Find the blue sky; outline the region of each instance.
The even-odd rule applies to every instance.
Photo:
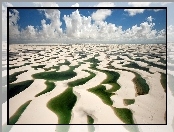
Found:
[[[122,29],[125,30],[137,24],[138,25],[143,22],[146,21],[147,21],[147,17],[152,16],[153,19],[154,17],[153,21],[155,24],[154,29],[159,30],[166,29],[166,18],[165,20],[166,14],[166,10],[162,10],[157,12],[152,11],[154,10],[147,11],[149,10],[144,11],[144,13],[135,15],[136,16],[129,16],[127,12],[124,11],[124,9],[113,9],[112,11],[112,15],[108,16],[105,21],[108,23],[110,23],[114,24],[118,26],[122,26]],[[20,29],[24,29],[29,25],[31,25],[35,27],[40,27],[41,29],[41,20],[44,19],[45,19],[47,24],[50,24],[50,20],[48,19],[46,19],[45,15],[39,11],[35,9],[16,9],[19,11],[19,15],[20,19],[19,18],[18,24],[20,27]],[[60,9],[61,15],[60,13],[60,17],[62,24],[61,26],[64,31],[66,26],[63,18],[64,15],[70,15],[76,9]],[[93,12],[94,12],[98,9],[79,9],[80,14],[83,16],[91,16]],[[164,18],[162,19],[161,20],[161,15]]]

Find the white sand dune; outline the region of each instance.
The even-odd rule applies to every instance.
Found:
[[[172,94],[172,92],[171,92],[169,87],[167,87],[167,124],[169,125],[151,125],[147,127],[148,126],[143,125],[139,125],[139,130],[144,131],[142,132],[150,131],[154,131],[163,132],[167,130],[167,131],[172,132],[174,130],[173,126],[174,116],[173,117],[174,113],[173,109],[174,105],[174,96]],[[160,110],[159,108],[158,111]],[[154,107],[155,109],[155,106]]]
[[[32,99],[32,101],[29,105],[25,111],[21,116],[17,122],[16,124],[56,124],[58,123],[58,119],[55,113],[54,113],[46,107],[47,102],[50,100],[50,95],[49,97],[46,93],[45,95],[38,96],[37,98]]]
[[[145,79],[149,86],[150,87],[149,94],[135,97],[135,103],[133,105],[125,106],[124,106],[123,101],[123,96],[125,99],[129,98],[129,96],[133,95],[135,96],[135,91],[133,87],[132,88],[133,91],[128,92],[128,88],[125,92],[124,90],[124,86],[123,88],[121,84],[121,86],[120,90],[119,90],[115,93],[119,94],[115,97],[116,96],[112,96],[112,98],[116,98],[115,100],[119,102],[114,104],[116,105],[114,106],[120,107],[125,107],[130,108],[133,112],[134,119],[136,123],[145,124],[165,123],[164,116],[166,109],[166,94],[164,91],[160,82],[161,76],[162,75],[158,73],[150,74],[141,70],[130,68],[133,72],[134,71],[138,73]],[[126,84],[128,83],[127,80],[131,80],[126,78],[125,76],[122,80],[126,80]],[[118,81],[122,78],[123,73],[122,73]],[[120,96],[120,91],[123,91],[121,95]],[[115,65],[116,68],[119,65]],[[125,82],[123,81],[122,84],[124,84]],[[123,67],[125,68],[123,69],[129,69],[127,68]],[[129,76],[131,75],[126,75]],[[127,85],[130,86],[132,85]],[[121,96],[122,94],[122,98]]]
[[[25,113],[22,114],[17,123],[18,124],[57,124],[58,122],[58,118],[55,113],[50,110],[47,106],[47,102],[52,98],[53,98],[58,95],[65,91],[67,87],[67,83],[71,81],[76,80],[83,77],[88,76],[89,74],[83,71],[80,72],[83,74],[77,74],[79,75],[71,79],[63,81],[59,81],[55,82],[56,86],[52,91],[41,95],[33,99],[29,106],[26,108]],[[25,96],[31,92],[25,92],[27,93],[23,93],[23,96]],[[36,80],[38,80],[37,78]]]
[[[130,105],[130,108],[134,111],[134,115],[133,113],[136,122],[140,122],[138,123],[143,124],[149,123],[150,124],[161,123],[165,123],[165,118],[164,120],[166,109],[166,94],[164,91],[160,82],[160,74],[158,73],[154,73],[151,78],[147,78],[147,83],[148,83],[150,87],[149,94],[141,96],[137,96],[135,101],[134,105]]]
[[[96,95],[87,91],[83,89],[78,89],[78,91],[75,87],[74,91],[75,95],[79,96],[78,97],[78,99],[77,103],[73,109],[72,113],[73,113],[72,119],[70,123],[74,124],[78,123],[83,124],[87,124],[87,115],[90,115],[94,120],[94,124],[124,124],[114,113],[114,111],[107,105],[102,102],[100,98],[96,97]],[[88,100],[90,99],[91,101]],[[101,116],[102,115],[104,116]]]
[[[114,111],[107,105],[102,102],[101,99],[94,94],[90,92],[87,91],[87,89],[94,87],[98,85],[105,79],[106,79],[106,75],[104,73],[92,70],[90,70],[96,73],[96,76],[83,85],[77,86],[73,88],[73,91],[74,93],[78,98],[77,104],[74,107],[72,111],[72,116],[71,123],[74,124],[78,123],[79,122],[81,124],[87,124],[87,115],[90,115],[93,119],[94,117],[94,124],[103,124],[107,123],[114,124],[123,124],[123,123],[119,118],[115,116]],[[102,116],[101,117],[102,113],[107,113],[106,116]],[[91,101],[88,100],[90,99]]]
[[[36,79],[28,88],[21,92],[17,95],[9,99],[9,117],[10,117],[16,112],[18,108],[26,102],[30,100],[33,100],[35,97],[35,95],[42,91],[46,88],[46,85],[44,84],[45,82],[45,80],[41,79]]]
[[[116,94],[110,97],[113,101],[113,106],[117,108],[128,108],[133,112],[133,116],[135,123],[142,124],[154,124],[158,123],[160,124],[165,123],[164,116],[166,109],[166,94],[160,82],[161,76],[159,72],[166,73],[166,71],[155,67],[150,67],[150,71],[154,73],[153,74],[137,69],[125,67],[121,67],[125,64],[129,64],[132,60],[123,54],[128,54],[133,60],[136,53],[147,53],[146,51],[156,54],[160,49],[154,52],[153,48],[158,47],[158,45],[151,45],[145,46],[124,44],[126,45],[121,45],[117,44],[113,45],[107,45],[103,44],[97,45],[85,44],[87,45],[75,45],[69,46],[63,45],[47,46],[25,45],[10,45],[10,51],[19,52],[18,50],[31,50],[30,53],[21,53],[19,59],[9,62],[16,66],[20,66],[29,62],[22,59],[29,57],[32,64],[13,69],[10,70],[10,75],[16,72],[27,70],[28,71],[19,75],[14,83],[32,79],[31,75],[40,72],[47,72],[41,68],[35,70],[30,66],[47,65],[43,68],[49,68],[65,62],[65,59],[70,62],[69,66],[65,65],[60,65],[60,69],[55,72],[60,72],[68,70],[70,66],[74,66],[79,64],[80,62],[85,62],[74,70],[77,74],[77,76],[67,80],[55,82],[56,86],[53,90],[37,97],[35,95],[44,90],[47,86],[43,83],[47,80],[39,79],[35,79],[32,85],[31,85],[25,90],[9,100],[9,111],[11,116],[15,113],[18,108],[28,100],[32,100],[17,122],[17,124],[58,124],[58,119],[57,115],[47,108],[48,101],[58,95],[65,91],[68,87],[67,83],[79,79],[89,76],[89,73],[82,70],[87,70],[95,73],[97,75],[82,85],[73,87],[73,92],[77,97],[77,101],[72,110],[72,115],[70,123],[75,124],[87,124],[87,114],[94,118],[94,124],[124,124],[114,113],[111,107],[103,103],[101,99],[96,95],[87,90],[101,84],[103,80],[107,77],[105,73],[90,69],[90,62],[86,62],[83,60],[87,60],[95,55],[100,55],[94,58],[101,61],[97,67],[99,69],[112,70],[107,68],[109,62],[114,61],[110,64],[117,68],[130,70],[138,73],[145,79],[150,88],[149,93],[146,95],[136,96],[136,91],[132,80],[135,76],[133,73],[120,70],[113,70],[121,74],[117,82],[120,84],[121,88],[114,93]],[[135,103],[127,106],[123,103],[123,99],[135,99]],[[144,67],[149,67],[146,63],[140,61],[136,61],[137,64]],[[88,56],[80,60],[80,56],[79,52],[86,54]],[[111,89],[111,85],[107,84],[103,84],[107,89]],[[148,60],[156,63],[158,59],[153,58]],[[147,60],[148,58],[148,54],[141,57]],[[116,60],[118,56],[125,60]],[[127,131],[123,126],[119,127],[124,131]],[[37,53],[34,50],[43,50]],[[15,127],[11,130],[15,130],[18,127]],[[45,56],[39,56],[39,54],[43,54]],[[70,127],[70,131],[72,131],[73,127]],[[55,69],[51,69],[50,71],[55,71]],[[132,52],[128,52],[131,48]],[[117,64],[121,62],[124,64]],[[70,56],[71,52],[73,56]],[[150,51],[147,49],[151,48]]]
[[[105,78],[106,80],[107,75],[106,77],[105,73],[100,72],[93,70],[87,68],[87,70],[88,70],[95,73],[97,75],[91,79],[83,85],[73,87],[75,88],[73,89],[80,89],[78,88],[83,89],[85,89],[86,90],[93,87],[98,86],[100,83],[101,85],[101,83]]]
[[[132,79],[136,76],[133,73],[125,71],[119,70],[116,71],[121,75],[118,80],[117,83],[118,81],[118,85],[119,83],[121,87],[120,88],[120,89],[115,92],[117,94],[115,95],[114,95],[110,98],[112,99],[114,103],[113,106],[117,108],[126,108],[126,107],[123,102],[123,99],[135,99],[136,95],[136,91],[133,81],[132,83]]]

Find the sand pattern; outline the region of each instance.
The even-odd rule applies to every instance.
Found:
[[[25,109],[21,114],[16,124],[59,124],[58,120],[62,118],[48,107],[48,102],[58,96],[64,93],[67,89],[72,88],[72,93],[69,93],[77,98],[72,107],[67,108],[72,108],[70,111],[71,115],[69,124],[88,124],[87,116],[90,116],[93,120],[93,124],[125,124],[128,117],[131,117],[124,111],[119,113],[115,113],[114,109],[121,110],[129,110],[132,114],[132,119],[135,124],[165,124],[166,100],[166,93],[162,83],[166,84],[165,80],[161,81],[162,74],[166,75],[166,47],[162,44],[147,44],[145,45],[137,44],[76,44],[72,45],[62,44],[43,45],[39,44],[31,44],[27,45],[23,44],[14,44],[9,46],[9,75],[16,81],[10,82],[10,90],[15,90],[16,94],[15,96],[9,99],[9,117],[13,116],[17,112],[18,108],[26,102],[31,100],[30,104]],[[142,86],[146,84],[149,88],[147,93],[139,95],[137,91],[137,86],[134,81],[137,76],[141,77],[140,81]],[[33,80],[32,84],[28,84],[27,88],[23,89],[24,82],[28,80]],[[46,81],[52,83],[56,86],[49,91],[49,86],[46,85]],[[119,75],[118,80],[112,80],[114,72]],[[133,103],[126,105],[124,101],[125,99],[134,101]],[[38,96],[35,95],[43,91],[48,87],[48,91]],[[20,74],[14,77],[15,73],[27,70],[27,71]],[[104,99],[109,99],[112,103],[110,104],[105,103]],[[66,96],[65,98],[72,106],[72,102]],[[97,87],[96,92],[92,92],[89,90]],[[126,115],[122,118],[120,114]],[[112,91],[115,86],[117,89]],[[20,89],[19,88],[19,83],[21,84]]]

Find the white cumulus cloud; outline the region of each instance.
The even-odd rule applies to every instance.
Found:
[[[91,15],[92,19],[95,21],[102,21],[106,19],[107,17],[111,15],[112,11],[108,9],[100,9],[98,10]],[[96,5],[93,6],[95,7],[115,7],[115,4],[112,2],[101,2]]]
[[[80,15],[79,10],[77,10],[73,12],[69,15],[64,15],[63,19],[64,19],[66,26],[66,30],[65,30],[67,37],[84,38],[84,39],[91,38],[95,38],[96,36],[95,28],[92,24],[91,26],[91,18],[89,15],[88,17],[82,16]]]
[[[155,19],[151,16],[149,16],[148,18],[147,16],[147,21],[152,22],[153,19]]]
[[[46,9],[42,12],[44,12],[46,18],[50,20],[50,24],[46,24],[46,20],[42,19],[44,20],[41,20],[41,25],[42,29],[40,30],[38,34],[38,38],[43,39],[52,39],[56,40],[60,37],[61,37],[63,32],[61,28],[59,27],[63,24],[62,23],[60,20],[60,12],[59,10],[51,9]]]
[[[10,39],[12,42],[16,42],[16,41],[20,40],[24,42],[31,41],[43,41],[50,40],[55,41],[61,37],[62,35],[63,37],[63,32],[61,28],[59,27],[63,24],[62,23],[60,20],[60,12],[59,10],[51,9],[43,9],[45,10],[41,10],[41,14],[42,13],[45,15],[46,19],[49,19],[51,23],[47,24],[45,19],[41,20],[41,29],[39,30],[38,28],[31,25],[28,25],[26,28],[19,31],[19,27],[17,23],[17,22],[20,18],[19,17],[19,12],[16,10],[11,10],[13,11],[9,13],[10,18],[9,19],[9,35]]]
[[[128,2],[128,5],[134,7],[149,7],[151,3],[152,5],[152,2]],[[133,16],[137,14],[143,13],[145,10],[146,9],[126,9],[123,11],[129,12],[127,13],[131,16]],[[161,11],[163,9],[153,9],[155,12]],[[152,9],[147,9],[147,10],[151,10]]]
[[[162,11],[164,9],[124,9],[125,12],[128,12],[129,16],[136,16],[134,15],[144,13],[145,10],[149,11],[152,10],[155,12]]]
[[[166,37],[166,31],[163,29],[159,31],[157,37],[158,39],[162,39]]]
[[[37,32],[35,28],[33,27],[35,26],[28,25],[25,30],[22,30],[21,33],[21,38],[23,38],[23,40],[30,40],[31,41],[37,39]]]
[[[131,16],[133,16],[137,14],[143,13],[145,10],[146,9],[124,9],[124,11],[129,12],[127,13]]]
[[[110,16],[112,12],[111,10],[107,9],[100,9],[98,10],[92,14],[92,19],[95,21],[102,21],[106,19],[106,17]]]
[[[135,26],[132,26],[131,30],[130,28],[125,31],[125,37],[127,38],[131,38],[133,40],[149,40],[154,39],[158,36],[156,36],[157,31],[152,29],[154,27],[155,23],[147,22],[143,22],[139,25],[141,26],[133,25]]]
[[[44,11],[46,18],[51,20],[51,21],[50,25],[53,30],[54,30],[55,27],[55,32],[58,33],[62,33],[62,29],[59,27],[63,24],[62,23],[60,20],[60,11],[59,10],[51,9],[45,9]]]

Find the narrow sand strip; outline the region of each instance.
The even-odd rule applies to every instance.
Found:
[[[28,71],[21,74],[17,76],[17,80],[12,83],[16,83],[28,80],[33,80],[32,76],[30,75],[42,72],[44,72],[44,69],[41,69],[35,70],[31,68],[29,67],[31,66],[26,66],[26,68],[25,69],[21,69],[22,71],[27,69],[31,69],[29,70]],[[13,70],[13,72],[19,72],[19,70]]]
[[[78,100],[72,111],[73,115],[72,114],[71,124],[75,124],[78,123],[83,124],[87,124],[87,115],[89,115],[93,117],[94,119],[94,124],[124,124],[115,114],[113,110],[108,105],[104,104],[100,98],[94,94],[90,92],[87,91],[87,89],[94,87],[100,84],[105,78],[106,80],[106,76],[104,73],[92,70],[89,70],[97,74],[96,75],[96,76],[83,85],[77,86],[73,88],[74,95],[75,94],[78,98]],[[103,115],[103,113],[108,113],[105,115]]]
[[[125,106],[123,100],[124,99],[134,99],[136,96],[136,90],[133,82],[132,81],[135,76],[133,73],[127,71],[117,70],[113,70],[105,68],[103,68],[100,66],[101,67],[96,67],[103,70],[114,71],[119,73],[120,75],[119,80],[118,78],[117,82],[120,86],[120,89],[115,92],[115,95],[112,95],[111,98],[113,102],[113,106],[117,108],[126,108],[129,106]]]
[[[116,73],[117,71],[120,75],[120,76],[117,82],[121,86],[120,89],[115,92],[117,94],[112,96],[111,97],[112,101],[113,99],[113,106],[117,108],[124,108],[128,107],[124,105],[123,100],[124,99],[134,99],[136,96],[136,92],[134,84],[132,81],[135,76],[133,73],[125,71],[120,70],[116,70]]]

